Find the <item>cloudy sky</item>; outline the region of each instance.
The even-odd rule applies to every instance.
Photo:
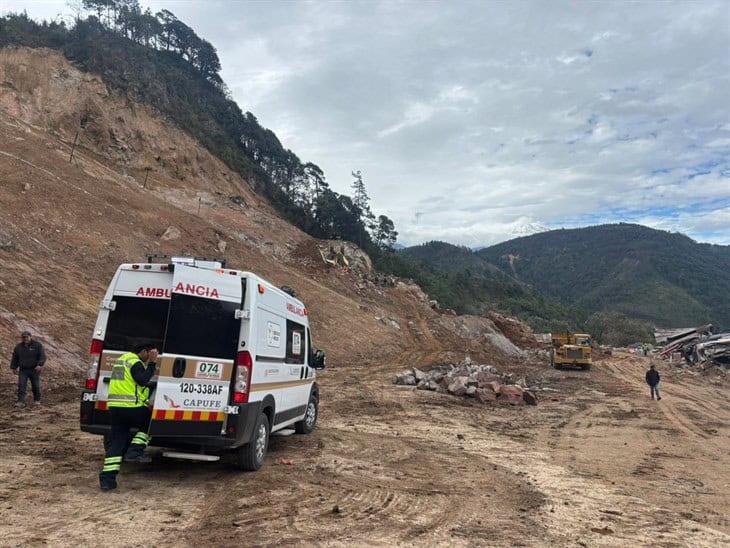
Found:
[[[252,112],[301,158],[321,165],[333,189],[348,193],[352,170],[362,170],[375,212],[393,217],[404,244],[440,239],[471,246],[483,246],[536,230],[610,222],[637,222],[662,229],[685,232],[698,240],[730,245],[730,1],[663,2],[307,2],[141,1],[144,6],[169,9],[218,48],[225,80],[242,109]],[[0,0],[0,11],[25,9],[32,18],[71,13],[64,1]]]

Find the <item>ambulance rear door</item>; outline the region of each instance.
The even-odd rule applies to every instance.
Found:
[[[112,291],[112,302],[106,323],[101,334],[103,338],[103,350],[101,354],[96,396],[96,408],[103,411],[107,409],[106,405],[112,367],[117,358],[124,353],[132,351],[137,344],[151,342],[162,348],[165,332],[172,286],[173,275],[167,271],[141,269],[135,270],[131,268],[120,270]]]
[[[224,432],[229,396],[241,326],[236,311],[242,308],[245,280],[222,270],[212,270],[175,264],[168,320],[159,366],[150,435],[176,437],[217,436]]]

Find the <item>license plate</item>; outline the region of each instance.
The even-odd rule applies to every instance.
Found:
[[[221,394],[224,388],[222,385],[214,384],[197,383],[185,382],[181,382],[179,386],[181,394],[215,395],[216,396]]]
[[[165,377],[158,381],[155,399],[154,408],[160,410],[189,411],[216,411],[220,412],[228,405],[229,383],[225,381],[200,381]]]

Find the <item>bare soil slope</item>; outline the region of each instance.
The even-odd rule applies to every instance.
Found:
[[[730,543],[730,525],[721,510],[730,506],[727,493],[728,392],[726,385],[684,374],[667,377],[663,402],[647,402],[642,383],[643,359],[619,356],[598,365],[592,372],[556,372],[516,351],[497,326],[525,336],[511,321],[437,315],[419,288],[402,282],[389,289],[358,283],[356,277],[323,267],[316,251],[317,242],[279,219],[246,183],[183,134],[147,110],[109,93],[97,77],[80,73],[55,52],[0,49],[0,354],[8,359],[19,328],[31,328],[49,349],[44,407],[19,411],[12,408],[15,378],[5,366],[0,373],[0,529],[0,545],[198,545],[361,544],[522,545],[717,545]],[[156,458],[151,467],[125,467],[118,493],[99,493],[96,478],[102,455],[100,438],[79,432],[77,412],[88,341],[103,290],[118,263],[142,258],[148,252],[225,255],[231,265],[247,268],[297,290],[310,309],[317,344],[328,350],[330,368],[321,377],[323,398],[320,428],[311,436],[274,437],[266,467],[257,474],[239,474],[226,462],[205,465]],[[394,387],[391,377],[402,368],[462,359],[467,352],[476,360],[497,365],[544,387],[538,408],[515,408],[486,406],[444,395]],[[83,119],[87,119],[74,160],[69,163],[70,145]],[[146,166],[155,167],[143,186]]]

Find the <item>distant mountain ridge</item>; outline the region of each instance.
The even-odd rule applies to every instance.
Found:
[[[641,225],[621,223],[571,229],[555,230],[515,239],[482,249],[476,253],[480,258],[497,266],[517,279],[531,285],[549,298],[590,311],[614,311],[664,327],[692,325],[709,322],[730,328],[730,246],[698,243],[685,235],[652,229]]]
[[[499,281],[500,287],[509,287],[509,293],[491,294],[487,284],[481,283],[484,294],[473,294],[472,299],[491,298],[491,304],[501,305],[529,321],[531,316],[538,317],[552,328],[569,323],[580,326],[592,313],[614,312],[661,327],[688,326],[710,322],[724,328],[730,328],[730,246],[697,243],[685,235],[657,230],[634,224],[610,224],[583,228],[546,231],[518,238],[474,251],[442,242],[431,242],[398,251],[400,255],[462,280],[473,279]],[[526,319],[523,311],[509,308],[523,297],[546,306],[543,311],[532,310]]]
[[[483,258],[469,248],[438,241],[434,241],[398,250],[398,256],[411,265],[412,270],[417,271],[420,278],[419,282],[428,293],[445,307],[454,309],[461,313],[481,314],[491,309],[520,317],[537,330],[570,329],[575,327],[574,312],[552,300],[546,298],[527,284],[523,283]]]

